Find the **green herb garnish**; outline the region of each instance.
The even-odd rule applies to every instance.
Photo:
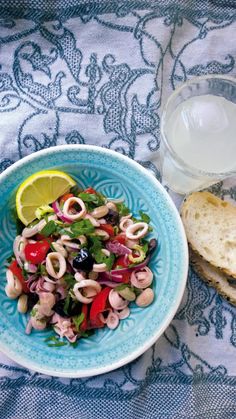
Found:
[[[67,273],[63,276],[64,281],[65,281],[67,286],[69,287],[67,288],[73,288],[76,282],[76,281],[73,275],[69,273]]]
[[[143,252],[146,254],[147,254],[149,246],[149,242],[147,240],[143,239],[142,240],[141,238],[140,243],[142,247]]]
[[[106,256],[102,251],[103,245],[101,239],[97,236],[90,236],[89,240],[92,242],[92,246],[90,246],[90,249],[89,249],[95,260],[97,264],[104,263],[105,263],[107,267],[108,270],[111,270],[114,262],[115,260],[115,255],[111,253],[110,256]]]
[[[115,236],[119,234],[119,227],[118,226],[114,226],[113,228],[114,230],[114,234]]]
[[[123,284],[123,283],[119,285],[114,288],[117,292],[120,291],[125,290],[123,289],[127,288],[131,291],[133,292],[138,296],[142,291],[142,289],[139,289],[135,287],[128,284]]]
[[[39,264],[37,268],[37,270],[36,274],[40,276],[47,276],[47,271],[45,265],[41,264]]]
[[[28,276],[28,273],[23,264],[22,269],[22,274],[25,280],[27,280]]]
[[[118,212],[119,212],[120,216],[125,216],[131,213],[130,212],[130,211],[128,207],[123,203],[118,203],[116,204],[117,208]]]
[[[51,214],[49,213],[54,213],[54,210],[48,205],[43,205],[39,207],[38,207],[35,212],[35,214],[36,218],[40,220],[41,219],[45,216]]]
[[[15,261],[15,257],[13,253],[12,255],[7,258],[6,261],[9,265],[14,259]]]
[[[111,270],[115,260],[115,256],[114,254],[110,254],[110,255],[108,258],[106,255],[103,261],[103,263],[105,263],[107,267],[108,271],[110,271]]]
[[[34,308],[33,308],[30,313],[30,314],[32,317],[36,316],[37,312],[38,311]]]
[[[125,284],[123,283],[115,287],[116,292],[117,291],[120,291],[128,287],[128,284]]]
[[[81,192],[81,188],[77,187],[79,186],[77,185],[74,186],[70,188],[70,193],[71,193],[75,196],[79,196],[77,195]]]
[[[83,200],[83,202],[87,203],[91,203],[95,205],[96,206],[100,206],[104,204],[105,203],[105,199],[102,194],[98,193],[94,194],[85,193],[83,192],[79,194],[78,197]]]
[[[150,220],[151,220],[149,216],[145,213],[143,211],[139,211],[140,216],[142,221],[149,224]]]
[[[94,330],[88,330],[84,332],[80,332],[80,336],[84,338],[86,338],[94,334]]]
[[[71,299],[71,297],[69,293],[68,293],[65,300],[63,308],[63,312],[64,311],[67,316],[68,314],[68,310],[70,305]]]
[[[70,347],[71,345],[74,349],[75,348],[78,346],[78,340],[74,341],[76,342],[68,342],[70,343]]]
[[[60,230],[60,234],[66,234],[70,236],[71,238],[75,238],[81,235],[87,235],[93,233],[95,230],[95,228],[90,221],[91,220],[83,219],[70,225],[70,230],[68,230],[68,231],[64,229]]]
[[[84,313],[79,314],[81,315],[73,316],[72,318],[75,326],[76,332],[80,332],[80,327],[85,318]]]
[[[90,252],[94,255],[102,249],[102,242],[100,237],[98,236],[90,236],[89,238],[89,242],[91,245],[89,247]]]
[[[46,237],[48,237],[55,233],[58,229],[58,225],[52,220],[48,222],[40,232],[40,234]]]
[[[59,347],[64,346],[69,344],[66,342],[61,341],[59,338],[59,337],[53,335],[51,336],[50,336],[43,341],[47,342],[47,346],[50,347]],[[53,343],[48,343],[48,342],[52,342]]]

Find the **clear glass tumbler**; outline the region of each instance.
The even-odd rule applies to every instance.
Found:
[[[164,183],[172,190],[181,194],[187,194],[196,190],[200,190],[236,173],[236,79],[219,75],[210,75],[192,79],[176,89],[168,99],[163,111],[161,121],[161,143],[160,150],[162,178]]]

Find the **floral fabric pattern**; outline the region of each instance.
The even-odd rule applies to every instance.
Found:
[[[0,1],[0,42],[1,46],[0,65],[0,172],[21,158],[44,148],[62,144],[96,144],[122,153],[139,162],[160,180],[159,164],[160,122],[161,111],[168,95],[182,83],[194,76],[209,74],[235,75],[235,44],[236,16],[233,2],[155,1],[105,1],[92,2],[69,0],[55,2],[11,0],[7,6]],[[181,305],[171,325],[154,346],[136,361],[116,371],[102,376],[85,379],[62,379],[43,376],[20,367],[0,354],[0,417],[9,418],[105,418],[235,418],[236,352],[236,309],[205,284],[190,267],[186,291]],[[236,196],[236,187],[233,180],[229,183],[215,185],[212,189],[218,196],[234,200]]]

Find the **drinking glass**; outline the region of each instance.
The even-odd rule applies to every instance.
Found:
[[[161,119],[161,137],[160,154],[162,178],[164,183],[173,191],[181,194],[185,194],[205,188],[221,180],[236,174],[236,82],[234,78],[222,75],[209,75],[195,78],[183,84],[171,94],[164,108]],[[181,118],[178,117],[178,109],[182,109]],[[181,123],[186,124],[183,132]]]

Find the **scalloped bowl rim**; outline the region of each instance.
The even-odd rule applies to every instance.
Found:
[[[67,372],[57,372],[54,374],[50,369],[50,373],[46,368],[39,367],[34,361],[25,360],[16,354],[9,355],[7,351],[2,345],[0,340],[0,351],[14,361],[26,368],[47,375],[66,378],[80,378],[99,375],[112,371],[129,363],[139,357],[153,345],[168,327],[174,317],[181,302],[184,292],[187,280],[189,261],[188,245],[184,228],[178,211],[174,203],[163,186],[161,184],[150,172],[135,161],[124,155],[112,150],[97,146],[91,145],[60,145],[44,149],[33,153],[15,162],[2,173],[0,175],[0,184],[5,181],[10,174],[26,164],[37,159],[40,156],[47,155],[48,153],[55,152],[55,153],[74,149],[75,152],[82,150],[103,152],[103,153],[127,163],[128,165],[132,166],[142,174],[149,178],[152,183],[155,183],[156,187],[164,194],[169,206],[173,212],[178,226],[182,241],[184,252],[182,256],[183,273],[179,290],[178,295],[176,295],[175,304],[170,308],[169,313],[162,325],[153,336],[152,336],[139,348],[124,356],[121,360],[113,362],[109,365],[101,367],[89,368],[87,371],[83,370],[77,370],[73,373]]]

